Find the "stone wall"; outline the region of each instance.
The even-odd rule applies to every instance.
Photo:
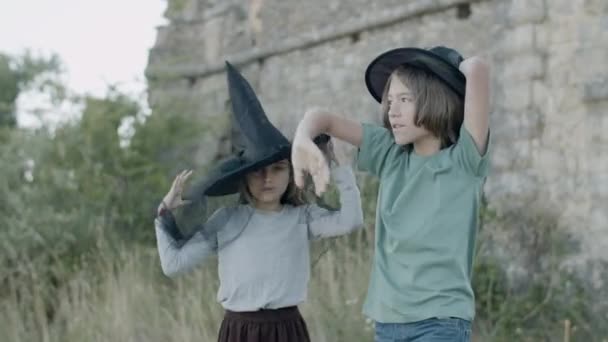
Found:
[[[608,128],[608,3],[604,0],[480,0],[476,1],[432,0],[321,1],[273,0],[171,0],[166,14],[171,24],[159,28],[155,47],[151,50],[147,75],[150,82],[149,102],[157,110],[177,105],[220,127],[207,134],[198,159],[208,160],[224,148],[217,142],[226,137],[226,89],[223,60],[237,64],[254,86],[271,120],[291,136],[301,115],[309,106],[327,106],[364,121],[378,121],[378,106],[368,94],[363,79],[365,67],[378,53],[400,46],[430,47],[437,45],[456,47],[466,56],[481,54],[489,59],[493,67],[493,109],[491,115],[493,142],[493,173],[486,183],[486,193],[490,203],[500,213],[542,209],[570,243],[571,252],[565,265],[581,271],[594,287],[602,287],[607,275],[599,265],[608,260]],[[507,230],[496,232],[497,254],[516,255],[526,248],[537,248],[520,240],[528,238]]]

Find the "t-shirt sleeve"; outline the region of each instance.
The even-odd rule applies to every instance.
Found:
[[[459,138],[455,145],[452,148],[451,153],[451,157],[454,163],[470,174],[477,177],[486,177],[489,171],[491,147],[491,135],[488,131],[488,140],[485,153],[484,154],[480,154],[473,138],[464,125],[461,126]]]
[[[388,160],[391,150],[397,147],[391,134],[387,129],[376,125],[368,124],[363,124],[363,134],[362,141],[357,153],[357,168],[361,171],[365,171],[373,174],[379,178]]]

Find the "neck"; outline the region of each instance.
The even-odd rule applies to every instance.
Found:
[[[254,208],[261,211],[273,212],[277,212],[281,210],[283,206],[280,202],[264,202],[256,201],[253,205]]]
[[[441,146],[441,142],[439,138],[432,136],[428,136],[413,142],[414,151],[417,155],[424,156],[429,156],[434,154],[438,152]]]

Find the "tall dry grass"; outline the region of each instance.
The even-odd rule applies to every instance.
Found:
[[[40,269],[28,268],[28,262],[24,260],[24,273],[7,284],[8,291],[0,301],[0,341],[60,341],[64,342],[79,341],[215,341],[223,311],[215,299],[218,286],[215,258],[190,273],[170,280],[161,274],[157,251],[153,246],[122,246],[118,254],[107,253],[98,255],[95,259],[80,262],[70,278],[56,285],[38,281]],[[313,266],[308,300],[301,308],[314,341],[372,341],[372,326],[361,313],[361,305],[367,285],[371,251],[367,245],[369,232],[361,231],[350,236],[316,243],[313,247]]]

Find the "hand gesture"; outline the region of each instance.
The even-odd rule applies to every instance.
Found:
[[[319,148],[323,154],[326,160],[327,164],[331,166],[338,165],[338,160],[335,154],[334,149],[333,140],[329,136],[325,135],[319,135],[314,141]],[[318,143],[317,139],[321,140]]]
[[[169,191],[163,199],[159,209],[164,205],[166,209],[171,210],[175,209],[191,202],[187,200],[183,200],[182,197],[185,183],[192,173],[192,170],[184,170],[176,176]]]
[[[459,70],[464,74],[468,81],[469,77],[473,75],[476,72],[480,72],[477,70],[485,70],[487,73],[487,69],[489,69],[489,66],[487,62],[483,57],[479,56],[472,56],[462,61],[459,66]]]
[[[295,184],[300,188],[304,188],[304,177],[305,173],[309,173],[312,178],[317,196],[320,196],[326,189],[329,182],[329,167],[325,156],[312,139],[301,132],[297,132],[292,147],[292,163],[294,171]],[[333,147],[331,151],[333,156]]]

